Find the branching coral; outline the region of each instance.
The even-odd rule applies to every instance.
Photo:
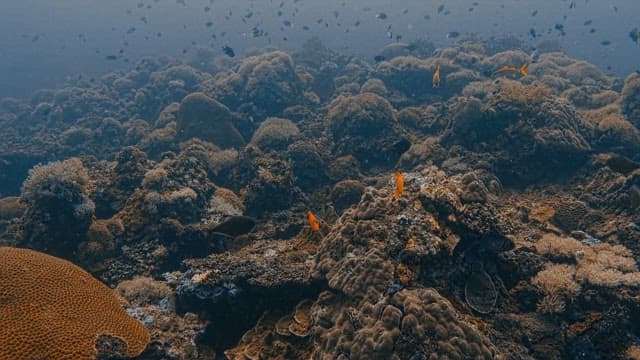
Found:
[[[549,263],[544,270],[540,272],[533,278],[532,283],[545,295],[538,305],[538,311],[556,313],[565,311],[565,302],[578,296],[582,288],[589,288],[601,291],[611,290],[621,286],[636,287],[640,286],[640,273],[630,251],[623,246],[599,243],[589,244],[570,238],[547,234],[534,245],[538,252],[548,258],[560,263]]]

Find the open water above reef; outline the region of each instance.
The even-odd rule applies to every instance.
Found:
[[[430,1],[274,1],[184,0],[133,1],[127,0],[101,1],[68,0],[55,2],[45,0],[5,0],[0,7],[0,96],[24,96],[39,88],[59,86],[66,76],[76,76],[81,73],[92,76],[111,70],[129,67],[121,61],[126,58],[133,62],[145,55],[166,55],[184,58],[192,55],[199,47],[211,47],[218,53],[223,45],[231,45],[239,54],[269,45],[287,49],[296,48],[314,35],[330,48],[369,59],[373,58],[379,49],[401,36],[405,43],[424,37],[439,46],[449,45],[458,39],[447,38],[447,33],[476,34],[483,38],[514,36],[522,39],[527,46],[533,46],[542,41],[557,41],[572,56],[594,63],[604,70],[622,76],[639,69],[640,47],[628,38],[629,30],[639,26],[636,14],[640,13],[640,3],[633,0],[590,1],[580,0],[570,1],[554,0],[536,1],[490,0],[478,1],[458,0],[442,2]],[[253,36],[253,28],[268,32],[267,36]],[[120,61],[104,60],[107,55],[118,55]],[[556,24],[562,25],[564,34],[555,28]],[[375,18],[380,13],[387,15],[385,19]],[[445,3],[445,8],[438,14],[438,7]],[[602,46],[601,41],[611,41],[610,45]],[[532,38],[531,29],[535,30],[536,36]]]

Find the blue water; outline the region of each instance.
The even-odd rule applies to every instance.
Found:
[[[38,88],[58,86],[66,76],[95,75],[115,69],[128,67],[141,56],[150,55],[190,56],[197,47],[210,47],[219,52],[223,45],[230,45],[240,57],[248,50],[271,46],[287,49],[295,48],[311,36],[317,36],[329,47],[344,53],[371,58],[382,47],[401,35],[404,43],[419,38],[431,39],[438,46],[450,45],[454,40],[446,37],[446,32],[474,33],[486,38],[512,35],[520,37],[533,46],[540,40],[558,40],[570,55],[594,63],[606,71],[623,76],[640,68],[640,47],[629,38],[628,33],[633,27],[640,27],[640,0],[574,0],[575,7],[570,7],[571,1],[555,0],[528,1],[522,0],[477,0],[477,6],[470,0],[410,1],[373,0],[361,1],[262,0],[257,1],[223,0],[148,0],[3,0],[0,7],[0,96],[24,96]],[[266,32],[269,36],[253,37],[250,30],[254,27]],[[565,37],[552,27],[558,23],[564,25]],[[529,28],[534,28],[539,37],[533,40],[529,34]],[[383,20],[375,17],[382,11],[388,16]],[[445,3],[445,9],[438,15],[436,8]],[[117,61],[105,60],[110,55],[119,56]],[[612,42],[608,47],[600,44],[605,40]],[[593,20],[591,25],[583,25],[586,20]]]

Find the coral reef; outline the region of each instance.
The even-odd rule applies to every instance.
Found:
[[[565,55],[552,40],[538,44],[539,58],[533,62],[522,40],[512,37],[484,41],[467,34],[452,46],[436,49],[428,40],[391,44],[382,49],[375,63],[329,50],[315,37],[290,54],[274,49],[250,51],[246,58],[214,57],[212,51],[201,50],[188,63],[164,57],[142,59],[129,69],[106,74],[93,82],[74,80],[54,90],[40,90],[27,99],[0,98],[0,245],[34,248],[72,261],[115,290],[121,298],[69,263],[27,250],[0,248],[0,289],[0,336],[27,332],[1,322],[28,318],[36,336],[20,337],[0,349],[0,358],[12,358],[30,340],[34,352],[16,358],[50,357],[62,340],[49,325],[73,325],[73,321],[41,323],[48,312],[15,311],[14,302],[35,291],[9,293],[37,283],[29,274],[38,272],[40,289],[51,287],[60,292],[37,301],[58,307],[55,315],[74,320],[98,295],[112,310],[94,311],[85,318],[126,322],[116,330],[136,329],[132,340],[118,333],[100,337],[101,328],[87,328],[93,321],[82,321],[82,334],[73,339],[79,358],[94,358],[96,333],[99,348],[142,359],[367,359],[626,358],[638,353],[640,225],[640,144],[637,73],[624,79],[607,75],[592,65]],[[528,76],[495,71],[528,63]],[[442,82],[435,88],[430,80],[438,67]],[[396,190],[396,171],[402,176],[404,188]],[[318,226],[309,223],[308,212],[313,212]]]

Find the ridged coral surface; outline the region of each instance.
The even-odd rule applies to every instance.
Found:
[[[78,267],[64,260],[30,250],[7,247],[1,247],[0,252],[0,345],[0,359],[15,360],[48,359],[72,360],[95,359],[100,351],[108,354],[131,357],[136,356],[143,352],[149,340],[149,334],[142,324],[128,316],[112,290]],[[96,346],[99,339],[101,344],[110,343],[106,348],[100,349]]]

